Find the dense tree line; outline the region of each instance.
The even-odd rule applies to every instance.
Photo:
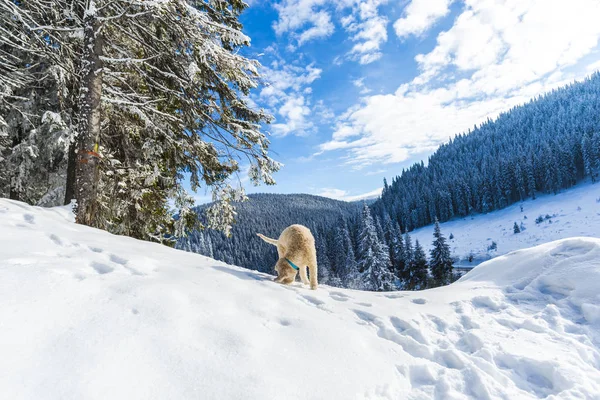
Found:
[[[256,61],[245,58],[240,52],[249,42],[238,19],[247,4],[237,0],[166,0],[157,2],[130,0],[72,0],[26,1],[0,0],[0,196],[42,205],[56,205],[76,199],[77,222],[142,239],[164,241],[198,221],[191,209],[193,201],[182,185],[189,180],[193,189],[203,186],[212,189],[215,202],[207,211],[207,225],[228,231],[234,215],[231,203],[244,197],[243,191],[229,184],[239,169],[241,162],[250,164],[250,178],[255,183],[274,184],[271,174],[280,166],[268,156],[268,141],[260,128],[272,117],[248,104],[247,96],[261,81]]]
[[[583,81],[555,90],[502,114],[494,121],[489,120],[465,134],[460,134],[439,148],[429,159],[426,166],[423,162],[415,164],[393,179],[390,185],[385,182],[381,199],[372,206],[374,213],[382,218],[388,214],[405,232],[433,223],[436,217],[441,221],[446,221],[456,216],[464,216],[474,213],[484,213],[499,209],[527,198],[535,198],[536,193],[555,193],[572,186],[587,176],[596,182],[600,165],[600,73],[596,73]]]
[[[385,291],[400,289],[417,290],[450,283],[453,278],[450,251],[438,227],[429,265],[424,250],[417,241],[413,248],[409,234],[402,235],[397,224],[389,218],[383,221],[373,216],[367,204],[348,203],[305,194],[291,195],[258,194],[249,196],[249,201],[237,205],[237,219],[230,238],[215,230],[197,230],[177,242],[176,247],[183,250],[199,253],[228,263],[272,274],[277,257],[276,249],[258,238],[256,232],[275,238],[289,225],[298,223],[309,227],[315,237],[319,272],[319,281],[333,286],[364,290]]]

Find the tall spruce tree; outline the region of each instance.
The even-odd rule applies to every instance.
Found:
[[[401,282],[403,286],[406,286],[410,279],[411,273],[411,269],[413,266],[414,249],[413,248],[411,236],[407,232],[404,238],[404,256],[403,254],[404,267],[400,273]]]
[[[386,246],[379,241],[374,221],[369,208],[365,202],[361,216],[361,223],[359,237],[359,268],[362,274],[361,278],[363,288],[367,290],[378,291],[387,291],[395,289],[394,280],[394,276],[390,270],[391,264],[389,258],[389,252]]]
[[[406,266],[406,261],[405,246],[403,236],[399,229],[399,225],[395,223],[395,229],[397,233],[396,241],[390,245],[391,247],[391,253],[393,253],[393,262],[392,269],[396,278],[402,288],[403,274],[405,270]]]
[[[410,273],[410,277],[407,286],[407,290],[422,290],[427,288],[428,278],[428,266],[426,256],[424,251],[418,240],[416,240],[414,254],[411,261]]]
[[[175,233],[180,234],[195,221],[191,198],[182,187],[189,177],[193,191],[203,185],[212,189],[214,205],[207,209],[207,225],[228,232],[235,215],[232,203],[245,198],[243,191],[230,185],[232,175],[239,171],[239,159],[244,158],[251,164],[250,175],[252,183],[274,184],[271,174],[280,165],[268,157],[268,141],[259,128],[271,118],[261,110],[254,110],[245,99],[251,89],[259,85],[258,63],[240,56],[239,49],[250,42],[241,32],[238,17],[247,5],[236,0],[169,0],[158,2],[132,2],[125,0],[58,0],[51,2],[15,2],[2,0],[0,4],[0,24],[9,34],[0,36],[0,110],[20,107],[12,94],[17,90],[25,90],[37,82],[36,66],[48,65],[70,85],[58,86],[67,92],[64,108],[74,118],[66,120],[69,128],[63,151],[66,200],[72,195],[78,200],[77,218],[78,222],[141,238],[161,241]],[[174,204],[179,211],[175,219],[169,204]],[[43,110],[34,110],[40,120]]]
[[[434,228],[434,236],[433,247],[430,252],[431,257],[430,260],[430,268],[434,286],[440,286],[450,284],[452,279],[453,263],[449,246],[446,242],[446,238],[442,235],[439,223],[436,217]]]

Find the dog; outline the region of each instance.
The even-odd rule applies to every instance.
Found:
[[[281,234],[277,240],[265,236],[259,233],[256,234],[264,241],[277,247],[278,254],[279,258],[276,264],[275,269],[278,275],[274,282],[276,282],[288,285],[295,281],[297,272],[300,272],[300,276],[304,285],[310,285],[311,290],[316,290],[318,285],[317,278],[318,273],[316,251],[314,238],[311,232],[306,226],[295,224],[286,228]],[[307,267],[310,275],[310,282],[307,274]]]

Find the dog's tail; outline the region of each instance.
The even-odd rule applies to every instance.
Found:
[[[257,233],[257,237],[258,236],[263,240],[268,243],[276,246],[278,245],[278,241],[274,239],[267,237],[259,233]]]

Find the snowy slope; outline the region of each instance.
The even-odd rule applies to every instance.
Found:
[[[229,266],[208,258],[75,225],[65,209],[40,209],[0,198],[0,394],[7,399],[373,399],[600,398],[600,239],[584,238],[567,239],[499,257],[481,265],[452,286],[420,292],[369,293],[324,287],[312,292],[299,284],[289,288],[273,283],[267,275]]]
[[[577,236],[585,236],[600,237],[600,183],[593,184],[585,183],[555,195],[543,195],[534,200],[528,200],[494,212],[456,219],[441,224],[442,233],[448,238],[452,232],[454,239],[449,241],[453,256],[460,259],[459,265],[465,267],[474,266],[488,259],[513,251],[560,239]],[[433,239],[433,224],[409,233],[429,250]],[[518,234],[514,233],[513,226],[516,221],[520,226],[521,222],[526,229]],[[536,225],[535,219],[540,215],[544,217],[549,214],[552,218]],[[487,251],[492,242],[497,242],[497,251]],[[470,253],[474,255],[472,263],[467,261]]]

